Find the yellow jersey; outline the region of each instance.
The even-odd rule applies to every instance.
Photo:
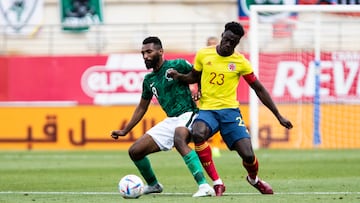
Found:
[[[239,103],[237,99],[237,89],[240,77],[240,76],[249,74],[253,72],[253,70],[249,62],[245,57],[245,56],[235,51],[231,56],[225,57],[219,55],[216,51],[216,46],[211,47],[207,47],[199,50],[195,56],[194,69],[202,72],[201,79],[201,91],[202,95],[199,102],[199,108],[203,110],[217,110],[227,108],[239,108]]]

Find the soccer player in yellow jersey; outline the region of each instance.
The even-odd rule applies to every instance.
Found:
[[[195,56],[194,67],[192,71],[187,74],[182,74],[172,70],[169,75],[176,79],[189,83],[194,83],[200,79],[201,83],[201,95],[199,103],[199,114],[192,126],[192,133],[196,151],[206,171],[216,169],[211,158],[211,150],[206,141],[216,132],[219,131],[228,148],[237,152],[242,159],[242,164],[248,172],[246,179],[248,182],[263,194],[274,194],[270,185],[258,177],[258,173],[259,163],[253,150],[249,133],[245,125],[240,112],[236,92],[241,75],[249,85],[256,93],[258,97],[262,102],[274,115],[283,127],[290,129],[293,127],[291,122],[280,114],[268,92],[254,74],[251,66],[248,60],[234,49],[239,43],[244,34],[243,26],[237,22],[230,22],[226,24],[219,44],[213,47],[207,47],[199,50]]]

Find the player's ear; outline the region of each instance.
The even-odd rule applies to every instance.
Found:
[[[159,51],[162,55],[164,51],[162,47],[160,50],[159,48]]]

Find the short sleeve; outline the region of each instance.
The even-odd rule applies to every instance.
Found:
[[[153,96],[153,94],[151,90],[150,85],[147,79],[147,77],[146,75],[143,81],[142,92],[142,98],[147,100],[151,100]]]

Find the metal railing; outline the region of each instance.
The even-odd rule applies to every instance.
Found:
[[[3,31],[0,40],[0,54],[7,54],[36,55],[63,55],[86,54],[95,54],[99,55],[103,54],[129,52],[139,52],[141,45],[143,39],[148,36],[158,36],[162,40],[164,47],[167,51],[178,52],[194,52],[199,48],[205,46],[207,37],[212,36],[220,36],[223,29],[223,23],[153,23],[151,24],[113,24],[95,25],[91,26],[89,30],[82,32],[64,31],[61,25],[42,25],[36,33],[27,36],[13,35],[5,34],[6,27],[1,27]]]
[[[220,36],[224,26],[223,22],[217,23],[157,23],[115,24],[93,25],[88,31],[78,32],[64,31],[61,25],[43,25],[37,29],[37,31],[30,35],[13,35],[5,34],[8,27],[0,26],[0,54],[5,55],[102,55],[113,53],[138,53],[141,47],[142,40],[148,36],[156,36],[160,37],[167,52],[178,52],[193,53],[206,44],[206,39],[210,36]],[[265,24],[260,30],[258,38],[260,45],[260,50],[268,52],[294,51],[296,49],[304,49],[311,48],[313,43],[312,30],[312,21],[296,25],[292,31],[292,35],[285,38],[278,38],[274,37],[274,27]],[[324,32],[322,36],[322,46],[326,51],[347,50],[358,50],[360,30],[360,25],[358,19],[354,21],[333,21],[324,23]],[[249,42],[248,35],[245,35],[238,46],[238,51],[249,53]],[[306,24],[310,25],[309,30],[303,28]],[[242,21],[243,27],[248,27],[247,23]],[[294,20],[292,23],[298,23]],[[296,29],[302,26],[302,29]]]

